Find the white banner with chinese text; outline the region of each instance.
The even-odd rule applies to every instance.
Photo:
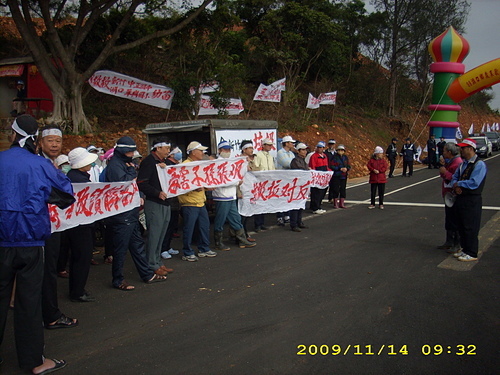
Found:
[[[167,193],[167,197],[174,197],[202,187],[207,188],[213,188],[238,184],[244,177],[247,171],[247,162],[245,157],[235,158],[221,159],[184,163],[164,168],[157,166],[158,174],[162,190]]]
[[[79,225],[88,224],[124,212],[128,211],[136,207],[140,206],[140,198],[138,188],[135,181],[130,181],[126,182],[94,183],[72,183],[76,202],[65,210],[60,210],[56,205],[49,204],[49,210],[52,232],[58,232],[75,227]]]
[[[132,100],[145,104],[161,108],[170,109],[174,94],[174,90],[168,87],[144,81],[112,71],[103,70],[101,71],[96,71],[88,81],[91,86],[99,92]]]

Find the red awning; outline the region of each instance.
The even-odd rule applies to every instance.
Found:
[[[22,75],[24,69],[24,65],[9,65],[5,66],[1,66],[0,69],[0,77],[7,77],[12,76],[16,77]]]

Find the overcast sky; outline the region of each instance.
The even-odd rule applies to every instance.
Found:
[[[496,58],[500,58],[500,45],[499,41],[500,31],[500,0],[467,0],[472,4],[466,26],[466,31],[463,36],[466,38],[470,45],[470,51],[464,62],[467,71]],[[495,98],[489,105],[494,109],[500,109],[500,83],[492,86],[495,94]]]
[[[467,0],[471,5],[469,14],[466,25],[466,31],[463,35],[470,44],[470,49],[469,54],[463,62],[466,68],[466,72],[480,65],[500,57],[500,44],[498,41],[500,34],[500,0]],[[496,97],[490,103],[491,108],[500,110],[500,82],[492,87]],[[369,5],[370,0],[364,0],[368,11],[373,11],[373,7]],[[446,27],[442,30],[436,30],[436,37],[445,31]]]

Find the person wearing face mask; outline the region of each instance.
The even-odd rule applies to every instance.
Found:
[[[69,159],[67,155],[61,154],[55,160],[55,164],[57,168],[61,170],[64,174],[66,174],[71,170],[71,166],[69,163]]]
[[[228,186],[215,188],[212,194],[215,205],[214,234],[215,246],[216,250],[230,250],[230,247],[226,245],[222,242],[223,236],[224,224],[227,221],[234,232],[240,248],[248,248],[256,246],[256,242],[251,242],[247,240],[240,216],[238,212],[237,203],[237,184]],[[226,140],[219,143],[218,148],[219,154],[218,159],[225,158],[229,158],[231,155],[232,146]]]
[[[158,275],[165,276],[169,272],[173,272],[173,269],[166,268],[163,264],[161,255],[163,242],[169,223],[171,214],[169,201],[167,198],[167,193],[163,191],[160,182],[157,167],[166,168],[165,160],[168,156],[171,150],[171,143],[166,137],[159,137],[153,141],[151,152],[140,164],[138,175],[138,185],[139,189],[146,197],[144,209],[148,231],[148,239],[146,247],[146,252],[150,268]]]
[[[171,242],[174,237],[174,233],[178,233],[178,226],[179,222],[180,210],[179,202],[177,197],[173,197],[171,198],[167,198],[171,208],[171,215],[165,236],[163,241],[162,248],[161,257],[164,259],[169,259],[173,257],[171,256],[179,254],[179,250],[176,250],[171,247]],[[174,147],[170,152],[165,162],[166,166],[179,164],[182,160],[182,151],[178,147]]]
[[[112,283],[113,287],[123,291],[130,291],[136,288],[128,283],[124,280],[123,269],[127,250],[131,252],[132,259],[140,276],[143,281],[149,284],[167,280],[166,276],[156,274],[150,269],[146,255],[143,240],[140,233],[139,210],[139,206],[127,211],[113,216],[109,218],[113,242]],[[136,179],[137,175],[136,169],[132,162],[133,155],[137,148],[134,140],[130,136],[125,136],[118,139],[115,149],[114,154],[105,170],[106,174],[106,181],[113,182],[130,181]]]

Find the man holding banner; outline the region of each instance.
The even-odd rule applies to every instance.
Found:
[[[205,204],[206,200],[205,190],[203,186],[198,188],[178,196],[179,202],[181,206],[181,213],[184,221],[183,234],[183,255],[182,260],[193,262],[199,260],[194,251],[191,247],[191,243],[195,227],[198,226],[199,232],[198,257],[214,257],[218,254],[209,248],[210,242],[209,238],[210,228],[210,223]],[[209,147],[202,146],[198,141],[194,141],[188,144],[187,150],[188,158],[182,163],[187,163],[196,161],[200,161],[204,159],[204,152]]]
[[[231,228],[234,232],[240,248],[248,248],[256,246],[256,242],[252,242],[248,241],[244,231],[240,214],[238,213],[237,200],[237,184],[215,188],[212,194],[215,205],[214,234],[215,244],[216,250],[230,250],[230,247],[225,245],[222,241],[224,225],[227,220]],[[232,146],[227,141],[223,141],[218,144],[219,158],[230,158]]]
[[[257,153],[254,159],[255,170],[262,171],[271,170],[275,170],[275,166],[273,157],[269,153],[272,149],[274,145],[273,141],[268,138],[262,139],[262,150]],[[255,233],[269,228],[264,225],[265,219],[265,214],[258,214],[254,216]]]
[[[146,253],[150,269],[159,275],[164,276],[169,272],[173,272],[173,269],[166,268],[163,264],[161,255],[163,242],[169,223],[171,215],[171,211],[167,193],[162,190],[156,166],[166,167],[165,159],[168,157],[171,149],[171,142],[164,136],[154,140],[151,152],[140,164],[138,175],[138,185],[139,189],[146,197],[144,205],[144,209],[148,231],[148,239],[146,247]]]

